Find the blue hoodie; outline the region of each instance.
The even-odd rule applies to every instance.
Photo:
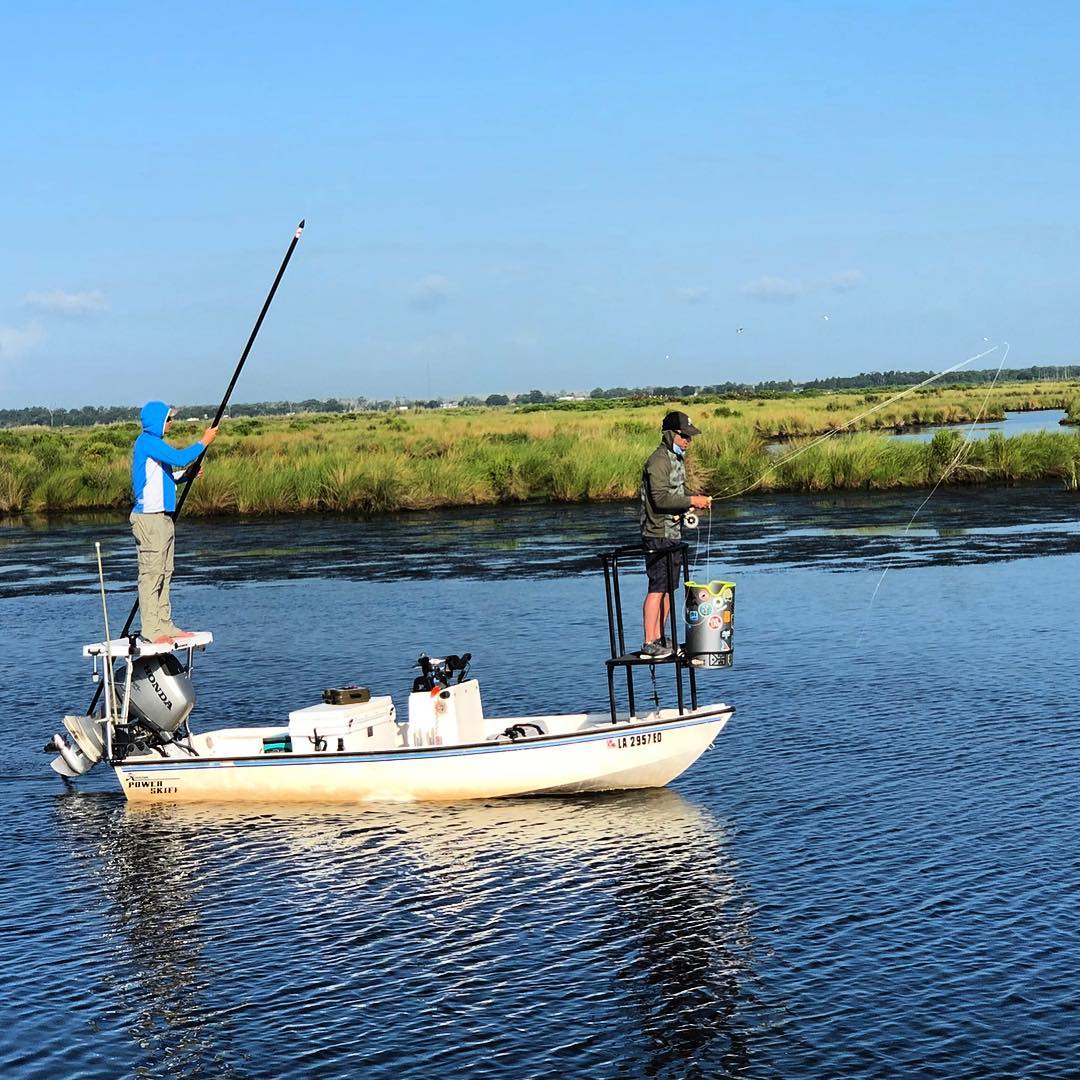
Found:
[[[131,470],[135,512],[146,513],[173,512],[176,506],[176,483],[187,466],[196,461],[205,448],[203,442],[197,442],[182,450],[174,448],[163,440],[164,428],[171,407],[163,401],[150,401],[142,408],[140,416],[143,430],[134,443]]]

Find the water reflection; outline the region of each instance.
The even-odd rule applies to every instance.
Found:
[[[234,1076],[228,1050],[215,1046],[198,1000],[206,989],[209,972],[205,963],[200,900],[203,886],[184,831],[173,828],[162,808],[153,808],[136,820],[116,796],[81,794],[70,790],[55,799],[59,833],[69,846],[71,856],[81,860],[109,903],[111,918],[104,939],[122,951],[122,961],[106,966],[100,977],[100,999],[106,1003],[98,1026],[109,1025],[127,1033],[145,1064],[134,1070],[134,1075],[194,1076],[201,1075]]]
[[[129,807],[112,797],[60,796],[56,804],[62,835],[111,903],[111,920],[126,960],[102,979],[112,1023],[124,1026],[140,1052],[163,1076],[224,1075],[274,1051],[284,1073],[301,1068],[309,1046],[292,1054],[272,1032],[311,1026],[332,1001],[361,1041],[349,1051],[349,1067],[379,1076],[414,1053],[395,1017],[409,1015],[413,1027],[428,1020],[431,1068],[458,1071],[477,1055],[512,1054],[525,1076],[550,1061],[551,1042],[531,1040],[527,1026],[507,1026],[502,1019],[524,1009],[561,1028],[558,1057],[571,1070],[599,1069],[614,1058],[633,1074],[683,1076],[737,1073],[749,1060],[748,1034],[741,1010],[754,1000],[752,905],[736,874],[725,832],[712,814],[669,790],[575,799],[543,799],[443,806],[406,805],[357,808],[262,807],[255,816],[232,807]],[[254,1008],[229,999],[233,965],[243,965],[242,984]],[[598,1015],[636,1037],[596,1040]],[[568,986],[583,988],[587,999],[567,1000]],[[442,1033],[447,1011],[457,1020]]]
[[[675,834],[659,844],[647,842],[631,846],[619,870],[632,896],[624,908],[629,940],[637,941],[637,955],[646,979],[636,996],[642,1031],[651,1045],[645,1075],[699,1076],[740,1075],[750,1063],[750,1038],[746,1026],[738,1022],[740,1012],[757,1003],[752,966],[752,907],[740,888],[731,866],[714,858],[702,858],[700,825],[712,832],[706,821],[692,825],[684,819]]]

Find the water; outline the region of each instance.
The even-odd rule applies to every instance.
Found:
[[[134,563],[122,522],[7,524],[0,528],[0,627],[6,649],[0,805],[7,827],[0,868],[0,1072],[6,1077],[483,1077],[1072,1076],[1080,1025],[1075,995],[1078,759],[1077,497],[1044,487],[939,493],[906,532],[920,494],[760,498],[720,507],[700,536],[697,571],[738,581],[736,668],[702,675],[705,697],[732,701],[739,710],[712,750],[670,789],[590,798],[433,806],[130,808],[102,769],[68,792],[39,752],[63,711],[85,708],[91,689],[76,646],[100,636],[92,541],[103,537],[110,580],[131,578]],[[181,524],[176,606],[181,625],[213,628],[218,639],[197,670],[202,724],[258,723],[317,700],[323,687],[354,679],[403,701],[418,652],[473,651],[486,703],[493,712],[604,707],[605,620],[594,552],[633,537],[634,508],[541,508],[377,519]],[[120,621],[128,594],[110,593],[111,618]]]
[[[992,433],[997,432],[1007,437],[1045,431],[1067,433],[1075,429],[1061,424],[1067,412],[1061,408],[1016,412],[1006,412],[1003,420],[974,423],[933,425],[891,436],[895,439],[911,441],[930,441],[936,432],[942,430],[954,430],[963,434],[969,434],[972,439],[984,439]]]
[[[886,435],[890,440],[924,442],[931,441],[935,433],[943,430],[954,431],[973,440],[981,440],[996,432],[1008,437],[1045,431],[1056,433],[1069,433],[1076,430],[1073,426],[1061,424],[1067,412],[1060,408],[1028,411],[1006,412],[1003,420],[997,420],[973,423],[931,425],[915,427],[902,433]],[[766,444],[766,448],[771,454],[783,455],[791,450],[791,440],[780,440]]]

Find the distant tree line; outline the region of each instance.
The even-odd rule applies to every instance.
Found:
[[[296,401],[267,401],[230,404],[226,416],[231,418],[276,416],[310,413],[385,412],[396,408],[417,409],[441,409],[448,403],[440,399],[401,399],[331,398]],[[0,408],[0,428],[38,425],[46,427],[82,427],[120,422],[138,421],[141,406],[113,405],[109,406],[87,406],[71,409],[34,406],[19,408]],[[528,404],[554,401],[555,397],[535,390],[515,397],[499,394],[489,395],[487,399],[473,396],[462,397],[454,402],[461,406]],[[181,420],[210,420],[216,413],[218,404],[181,404],[175,406],[177,418]]]
[[[1034,365],[1027,368],[996,370],[998,368],[965,370],[950,374],[947,385],[981,384],[997,380],[1001,382],[1034,382],[1059,380],[1080,376],[1080,365],[1062,366]],[[860,389],[878,387],[915,385],[937,374],[932,371],[889,371],[863,374],[847,377],[833,377],[803,382],[797,385],[805,391],[824,390]]]
[[[763,398],[810,392],[853,390],[916,385],[934,376],[934,371],[888,371],[802,381],[772,380],[755,383],[729,382],[704,385],[689,384],[664,386],[594,388],[588,395],[588,401],[598,405],[603,402],[630,401],[645,404],[696,397]],[[341,413],[390,410],[395,408],[436,409],[448,406],[443,400],[369,399],[360,397],[257,402],[230,404],[227,415],[233,417],[288,415],[299,413]],[[33,406],[16,409],[0,408],[0,427],[30,426],[79,427],[137,420],[141,406],[113,405],[70,409]],[[1080,367],[1034,366],[1017,369],[977,369],[951,373],[947,385],[975,385],[992,381],[1011,382],[1053,381],[1080,375]],[[556,395],[535,389],[515,395],[496,393],[484,397],[463,397],[454,403],[461,406],[532,406],[559,405],[573,407],[566,395]],[[216,412],[217,404],[176,405],[178,419],[210,419]]]
[[[138,416],[139,409],[132,406],[120,406],[85,406],[76,409],[50,408],[43,406],[34,406],[17,409],[0,409],[0,426],[7,427],[35,425],[48,426],[88,426],[135,420]]]
[[[80,427],[138,420],[141,406],[114,405],[110,406],[87,406],[71,409],[34,406],[17,409],[0,409],[0,427],[9,427],[35,425],[58,427],[65,426]],[[229,417],[280,415],[309,412],[340,413],[352,411],[352,403],[334,398],[322,400],[308,399],[298,402],[259,402],[231,404],[226,412]],[[177,419],[211,419],[216,413],[218,404],[182,404],[175,406]]]

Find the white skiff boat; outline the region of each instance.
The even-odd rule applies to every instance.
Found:
[[[192,675],[194,657],[212,643],[212,634],[204,633],[155,646],[135,637],[90,644],[82,648],[104,685],[104,707],[97,716],[69,716],[46,749],[57,752],[52,767],[65,778],[78,777],[103,760],[113,768],[127,799],[133,802],[359,802],[371,800],[451,800],[662,787],[686,770],[713,742],[735,710],[730,705],[716,704],[690,710],[662,709],[643,714],[613,716],[611,712],[493,717],[484,714],[478,681],[467,678],[469,656],[419,660],[421,671],[409,696],[407,719],[400,719],[390,696],[372,697],[360,687],[326,692],[324,702],[290,712],[286,723],[193,732],[187,722],[195,703]]]
[[[686,544],[668,553],[670,581],[680,561],[687,594],[683,621],[677,618],[674,586],[669,601],[671,655],[661,660],[627,651],[619,585],[620,560],[640,566],[640,548],[625,548],[603,555],[610,655],[607,661],[608,711],[496,717],[484,713],[478,681],[467,678],[470,654],[434,659],[422,654],[403,720],[389,696],[373,697],[365,687],[325,690],[322,702],[290,712],[286,722],[194,732],[188,722],[196,701],[192,677],[195,657],[214,641],[206,632],[155,645],[133,635],[83,646],[83,656],[91,659],[104,704],[96,713],[97,693],[87,715],[69,715],[45,749],[56,754],[51,767],[69,781],[103,761],[112,767],[130,802],[334,802],[456,800],[662,787],[680,775],[708,749],[735,711],[727,704],[698,705],[696,671],[704,667],[730,667],[733,659],[734,583],[717,581],[697,585],[690,581]],[[661,708],[658,694],[652,712],[636,708],[633,670],[646,665],[654,681],[658,664],[674,671],[678,708]],[[615,677],[625,674],[627,711],[617,709]],[[679,645],[679,621],[687,631],[685,645]],[[689,708],[684,697],[684,678],[689,688]]]

